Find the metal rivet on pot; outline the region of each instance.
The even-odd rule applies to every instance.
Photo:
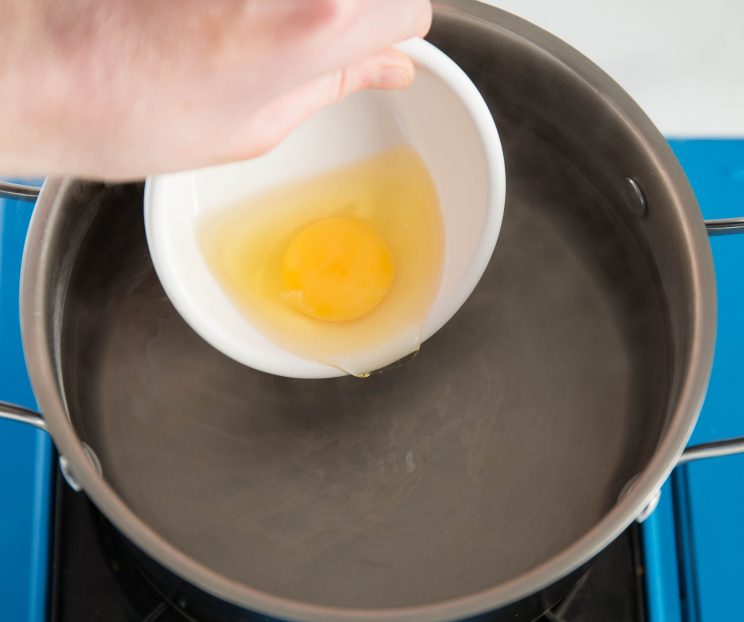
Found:
[[[73,473],[68,461],[65,457],[60,455],[59,460],[59,464],[60,470],[65,480],[72,490],[76,492],[81,492],[82,488]]]
[[[659,504],[661,494],[661,490],[659,488],[649,497],[645,505],[636,518],[637,523],[642,523],[649,518]],[[618,502],[620,502],[628,496],[632,491],[640,476],[636,475],[629,480],[623,488],[618,496]]]
[[[629,208],[638,216],[645,216],[648,211],[647,201],[645,195],[638,182],[633,177],[625,177],[622,182],[622,190],[625,201]]]
[[[82,486],[77,479],[68,461],[64,456],[60,455],[59,460],[59,464],[61,472],[65,480],[72,490],[79,493],[82,489]],[[102,475],[102,467],[100,461],[95,453],[90,446],[85,443],[82,443],[82,447],[88,458],[91,464],[99,475]]]
[[[659,503],[661,495],[661,490],[656,490],[653,494],[649,499],[646,505],[637,517],[636,520],[638,523],[642,523],[646,521],[651,515],[657,507]]]
[[[631,478],[625,485],[621,490],[618,496],[618,502],[620,502],[629,495],[637,481],[639,476],[637,475]]]
[[[92,465],[100,477],[102,475],[102,466],[100,461],[98,457],[91,447],[85,443],[82,444],[83,449]]]

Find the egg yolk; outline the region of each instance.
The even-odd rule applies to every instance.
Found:
[[[368,314],[382,302],[391,287],[395,274],[395,267],[390,253],[384,241],[372,227],[357,219],[345,217],[330,217],[318,221],[306,227],[291,240],[285,252],[282,265],[282,277],[284,289],[284,298],[305,314],[316,319],[334,322],[355,320]]]

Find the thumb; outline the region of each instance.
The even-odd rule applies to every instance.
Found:
[[[368,88],[383,89],[394,89],[407,87],[414,79],[414,67],[412,62],[405,54],[395,49],[391,48],[368,57],[362,61],[346,68],[334,71],[305,84],[274,100],[260,109],[252,117],[244,132],[239,132],[255,149],[248,154],[244,152],[237,156],[241,158],[253,157],[269,150],[284,139],[292,130],[322,109],[341,101],[351,94]]]

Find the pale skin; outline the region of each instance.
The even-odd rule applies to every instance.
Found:
[[[404,55],[390,47],[395,43],[427,32],[431,22],[431,0],[104,0],[0,0],[0,175],[68,175],[98,179],[123,180],[253,157],[269,150],[299,124],[319,110],[365,88],[405,88],[413,78],[414,66]]]

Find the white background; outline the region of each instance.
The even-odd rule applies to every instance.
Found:
[[[490,3],[525,18],[568,42],[609,73],[643,108],[664,134],[675,137],[709,136],[714,137],[744,136],[744,0],[485,0]]]

